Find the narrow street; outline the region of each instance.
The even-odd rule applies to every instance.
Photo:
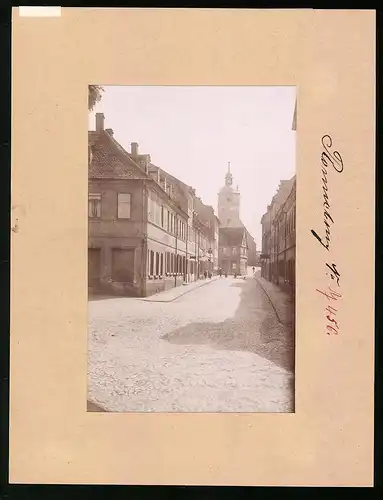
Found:
[[[222,277],[167,303],[146,301],[134,298],[114,298],[89,302],[89,318],[88,399],[108,411],[120,412],[294,412],[293,381],[294,346],[291,330],[279,322],[271,305],[257,279],[250,275],[246,280]]]

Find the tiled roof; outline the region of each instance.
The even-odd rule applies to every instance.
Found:
[[[172,179],[172,181],[176,183],[185,190],[187,191],[192,188],[186,184],[182,181],[166,171],[160,167],[157,166],[150,162],[149,167],[149,171],[155,171],[159,170],[160,174],[164,175],[168,178]]]
[[[224,246],[237,246],[242,244],[243,237],[245,232],[245,227],[225,227],[219,229],[219,239],[220,243]]]
[[[90,134],[90,142],[93,143],[92,148],[92,161],[88,168],[89,178],[96,179],[147,179],[148,177],[142,169],[138,166],[115,140],[111,138],[107,132],[103,132],[96,137]]]

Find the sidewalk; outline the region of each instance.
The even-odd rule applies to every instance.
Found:
[[[166,291],[160,292],[156,294],[143,298],[139,298],[138,300],[146,301],[151,302],[171,302],[176,299],[196,289],[209,284],[215,281],[219,276],[214,276],[210,279],[200,279],[195,282],[190,283],[183,285],[178,286]]]
[[[278,286],[271,282],[260,276],[260,274],[256,273],[255,278],[263,289],[275,311],[279,321],[285,325],[289,326],[293,326],[295,315],[293,300],[291,296],[287,293],[281,290]]]

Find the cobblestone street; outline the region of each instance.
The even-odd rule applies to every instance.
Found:
[[[89,306],[89,338],[88,399],[108,411],[117,412],[289,412],[294,411],[294,344],[290,327],[280,323],[268,298],[257,279],[252,276],[247,279],[222,278],[193,290],[168,303],[132,298],[118,298],[90,301]]]

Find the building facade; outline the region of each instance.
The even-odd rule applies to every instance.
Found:
[[[261,266],[261,256],[262,252],[261,250],[257,250],[256,253],[256,262],[255,266],[260,268]]]
[[[247,254],[248,258],[247,265],[253,267],[257,266],[257,248],[256,243],[252,235],[251,235],[247,229],[246,230],[247,251]]]
[[[262,234],[262,249],[261,253],[259,257],[261,265],[261,276],[265,278],[270,281],[272,281],[271,262],[271,206],[268,204],[267,211],[261,218]]]
[[[88,279],[90,292],[116,295],[147,296],[199,278],[205,269],[204,256],[219,243],[214,239],[218,231],[206,231],[205,225],[200,222],[194,207],[196,197],[194,190],[152,163],[149,155],[139,153],[137,143],[132,143],[129,153],[113,138],[113,130],[104,128],[104,116],[99,112],[96,116],[96,130],[89,132],[89,193],[88,208],[89,228],[88,251]]]
[[[219,220],[214,211],[212,206],[205,205],[199,197],[194,197],[194,211],[195,223],[199,230],[201,241],[201,254],[200,258],[202,275],[206,272],[212,275],[217,272],[218,268],[219,242]]]
[[[123,294],[140,295],[145,286],[144,270],[146,265],[146,244],[144,236],[146,232],[145,201],[143,194],[149,178],[143,169],[134,163],[113,138],[112,130],[104,130],[104,115],[96,114],[96,131],[89,132],[88,205],[88,277],[89,287],[92,292],[111,294],[119,293]]]
[[[148,224],[147,233],[148,261],[147,274],[148,278],[147,295],[176,286],[196,278],[195,270],[190,264],[190,250],[192,243],[192,236],[189,230],[188,199],[188,192],[182,188],[175,178],[171,176],[164,170],[150,163],[148,170],[158,193],[148,192]],[[164,192],[172,202],[171,209],[164,203],[163,194]]]
[[[262,230],[261,276],[286,289],[292,290],[295,284],[295,206],[296,178],[295,175],[292,179],[281,181],[277,191],[261,220]]]
[[[219,255],[220,267],[223,273],[229,275],[247,275],[247,252],[246,229],[243,227],[238,227],[234,228],[230,227],[220,228],[219,233]]]
[[[277,191],[261,220],[262,232],[262,250],[259,256],[261,267],[261,276],[278,284],[282,282],[295,292],[295,230],[296,208],[296,175],[292,179],[281,181]],[[292,131],[296,131],[297,123],[297,101],[295,101],[292,123]]]
[[[296,242],[295,229],[296,207],[296,180],[294,176],[290,191],[284,203],[277,213],[272,223],[273,243],[272,253],[275,264],[275,272],[273,278],[275,283],[288,291],[292,293],[295,289],[295,260]]]

